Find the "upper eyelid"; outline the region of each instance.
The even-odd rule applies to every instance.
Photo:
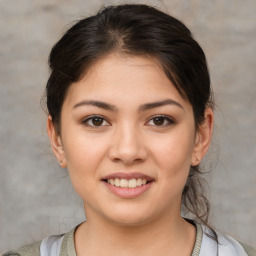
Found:
[[[106,122],[110,124],[110,122],[107,118],[102,115],[101,115],[93,114],[95,115],[90,115],[83,118],[82,118],[81,122],[84,123],[87,121],[88,121],[96,117],[97,118],[101,118],[105,120]]]
[[[150,126],[160,128],[165,128],[176,124],[176,121],[171,117],[167,115],[163,115],[159,114],[161,115],[156,115],[148,119],[148,120],[145,124],[146,126]],[[158,118],[156,117],[161,117],[165,119],[164,123],[165,122],[168,122],[162,125],[149,124],[151,123],[149,122],[152,122],[154,118]]]
[[[176,122],[173,120],[175,119],[167,115],[161,114],[157,114],[153,116],[151,116],[150,119],[149,117],[147,122],[153,119],[154,118],[158,117],[162,117],[169,120],[173,122]]]
[[[90,120],[96,117],[104,119],[106,122],[110,124],[110,121],[105,116],[98,114],[92,114],[94,115],[90,115],[85,117],[81,120],[82,123]],[[157,114],[152,116],[151,116],[147,119],[146,123],[147,123],[153,119],[157,117],[162,117],[168,120],[173,123],[175,123],[175,120],[171,117],[169,115],[161,114]]]
[[[94,114],[87,116],[83,118],[82,117],[82,121],[83,121],[97,117],[102,118],[107,121],[107,118],[105,116],[97,114]]]

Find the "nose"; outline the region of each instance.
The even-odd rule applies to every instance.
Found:
[[[109,156],[111,160],[117,162],[121,162],[126,165],[132,165],[139,162],[143,162],[146,158],[147,157],[147,153],[144,141],[140,133],[139,132],[139,128],[133,127],[126,125],[122,127],[117,128],[114,132],[113,138],[111,146],[109,150]]]

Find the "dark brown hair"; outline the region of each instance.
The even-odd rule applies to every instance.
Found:
[[[173,17],[147,5],[119,5],[105,8],[101,10],[94,16],[80,20],[68,30],[52,49],[49,59],[49,64],[51,72],[46,88],[47,107],[57,131],[61,132],[60,122],[62,105],[69,88],[72,83],[80,80],[86,73],[89,67],[96,61],[113,52],[117,52],[122,54],[148,56],[157,59],[166,75],[174,85],[181,95],[190,102],[193,108],[195,126],[198,127],[204,120],[204,114],[206,107],[212,106],[210,79],[205,55],[199,44],[195,41],[187,27],[181,22]],[[185,187],[183,191],[183,207],[195,216],[195,218],[209,227],[208,219],[209,213],[209,203],[205,195],[204,187],[202,184],[201,173],[198,167],[192,167]]]

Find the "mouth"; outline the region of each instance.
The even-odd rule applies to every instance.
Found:
[[[142,194],[150,188],[154,181],[154,179],[153,178],[143,174],[137,173],[116,173],[107,176],[102,179],[102,180],[105,184],[110,190],[112,192],[116,195],[123,198],[132,198],[138,196]]]
[[[136,179],[135,178],[131,179],[122,179],[117,178],[113,179],[109,179],[103,180],[106,182],[116,187],[127,188],[134,188],[139,187],[145,185],[150,182],[152,182],[152,181],[145,179],[140,178]]]

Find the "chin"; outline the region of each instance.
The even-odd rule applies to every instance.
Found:
[[[129,216],[120,216],[118,217],[112,220],[112,221],[115,225],[123,227],[137,227],[147,223],[148,221],[145,217]]]
[[[144,209],[140,209],[137,207],[124,207],[121,206],[117,208],[113,208],[111,212],[108,212],[105,216],[113,223],[119,226],[135,227],[138,226],[145,224],[153,219],[153,217],[149,210]]]

